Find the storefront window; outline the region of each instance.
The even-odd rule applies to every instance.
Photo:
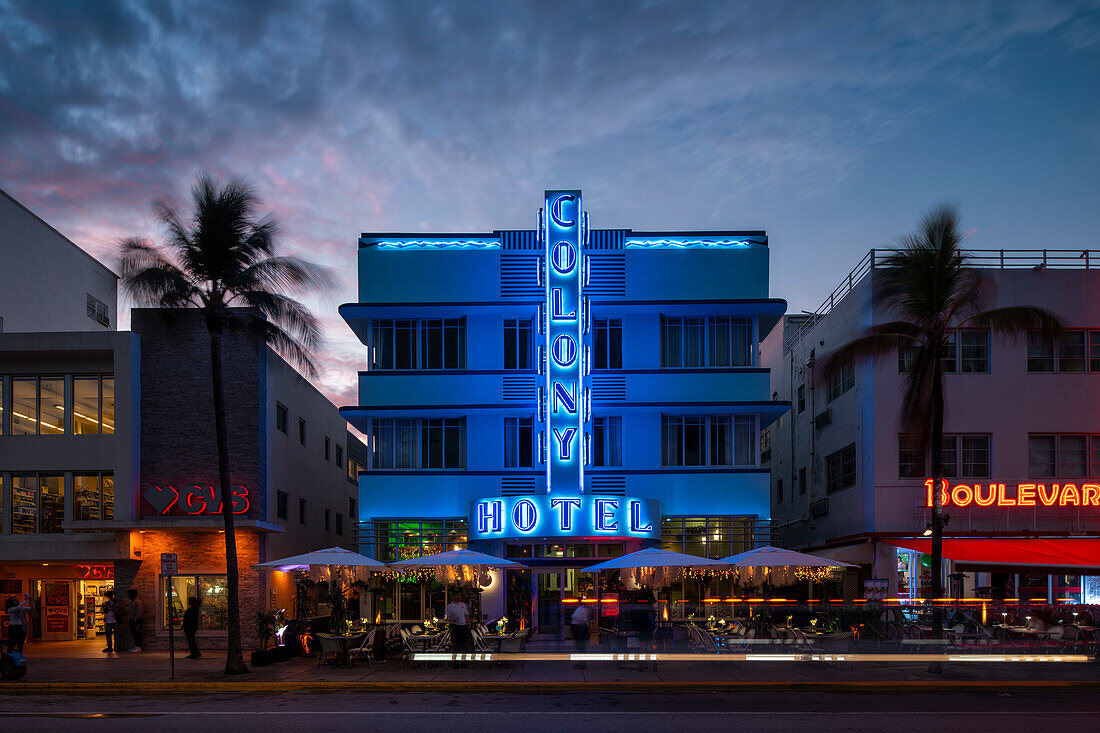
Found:
[[[36,389],[38,381],[33,377],[28,378],[11,378],[12,406],[10,435],[29,435],[36,434],[38,422]]]
[[[37,476],[33,475],[14,475],[12,479],[12,525],[11,530],[13,534],[34,534],[37,529]]]
[[[65,514],[64,483],[64,477],[60,475],[39,475],[39,533],[61,533]]]
[[[73,377],[73,421],[72,425],[73,433],[79,435],[100,433],[100,398],[99,391],[100,381],[98,377]]]
[[[162,628],[167,628],[169,611],[173,614],[173,624],[179,627],[189,597],[198,597],[201,602],[199,613],[199,630],[214,631],[224,630],[226,626],[228,595],[225,575],[201,575],[199,576],[176,576],[165,580],[162,610]]]
[[[73,480],[74,496],[74,520],[98,520],[100,516],[100,482],[98,474],[74,474]]]

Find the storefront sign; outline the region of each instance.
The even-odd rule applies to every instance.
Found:
[[[105,580],[114,578],[114,570],[113,565],[75,565],[75,571],[82,580]]]
[[[971,506],[988,507],[1100,507],[1100,484],[1092,483],[1019,483],[1011,490],[1005,483],[962,483],[950,485],[945,478],[941,483],[940,498],[942,506],[967,507]],[[926,497],[926,506],[933,506],[933,479],[925,481]]]
[[[545,421],[543,444],[547,466],[547,493],[572,494],[583,491],[587,439],[586,426],[590,419],[590,392],[583,384],[588,368],[588,351],[584,345],[586,317],[582,293],[584,215],[579,190],[571,191],[547,191],[545,197],[545,223],[546,301],[544,311],[546,382],[540,405]]]
[[[660,539],[660,506],[657,500],[615,496],[538,496],[485,498],[472,502],[468,526],[469,540],[535,537],[572,537],[596,539],[618,537]]]
[[[160,515],[216,515],[222,512],[221,491],[214,487],[197,485],[177,489],[173,486],[153,486],[144,491],[143,498]],[[232,509],[234,514],[245,514],[250,510],[249,491],[244,486],[237,486],[232,489]]]
[[[45,621],[45,632],[65,634],[70,632],[70,582],[51,582],[47,581],[43,583],[42,595]]]

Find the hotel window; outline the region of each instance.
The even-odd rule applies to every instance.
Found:
[[[331,440],[329,436],[325,436],[323,446],[323,455],[325,461],[329,461],[331,454]]]
[[[709,517],[665,517],[661,523],[661,549],[714,559],[723,558],[752,549],[754,545],[754,519],[746,517],[720,516]]]
[[[306,421],[300,418],[298,422],[298,431],[299,443],[304,446],[306,443]]]
[[[899,478],[925,478],[925,453],[919,436],[905,435],[898,435],[899,445]]]
[[[777,479],[776,482],[775,497],[776,503],[782,503],[783,497],[783,479]]]
[[[88,317],[103,326],[110,326],[109,312],[107,305],[90,294],[86,294],[86,313]]]
[[[1066,435],[1030,435],[1028,444],[1029,476],[1033,478],[1071,478],[1100,477],[1100,435],[1070,434]]]
[[[527,370],[535,368],[533,361],[534,325],[533,321],[521,319],[504,319],[504,370]]]
[[[372,368],[383,370],[446,369],[465,369],[465,318],[451,319],[378,319],[372,322]]]
[[[593,417],[593,466],[622,466],[622,416]]]
[[[1064,373],[1100,372],[1100,331],[1071,330],[1062,332],[1058,337],[1046,333],[1032,332],[1028,334],[1027,368],[1029,372],[1035,373],[1066,372]]]
[[[173,614],[173,625],[178,628],[182,621],[182,617],[189,597],[196,597],[200,599],[198,624],[199,631],[222,631],[226,629],[228,612],[228,592],[225,575],[181,575],[162,578],[163,591],[162,600],[161,629],[167,629],[169,609]]]
[[[622,319],[595,319],[594,324],[595,329],[594,348],[594,358],[593,369],[622,369]]]
[[[349,498],[348,503],[348,509],[349,517],[352,522],[358,521],[357,504],[356,499],[352,498]]]
[[[350,483],[358,485],[358,473],[365,468],[354,459],[349,456],[347,462],[347,478]]]
[[[343,515],[340,513],[336,513],[336,534],[342,536],[343,534]]]
[[[13,534],[61,533],[65,514],[65,498],[64,479],[63,475],[31,474],[16,474],[12,476],[11,519],[11,530]]]
[[[660,316],[661,368],[698,367],[731,367],[752,366],[752,319],[727,316],[670,317]]]
[[[335,462],[337,467],[341,469],[345,468],[344,467],[343,460],[343,447],[339,445],[336,445],[335,450]]]
[[[942,362],[942,369],[944,373],[988,373],[990,369],[990,348],[989,331],[984,329],[962,329],[955,332],[948,337]]]
[[[843,364],[830,376],[828,394],[828,401],[831,402],[841,395],[852,389],[855,384],[855,374],[854,361],[848,361]]]
[[[287,433],[287,427],[288,413],[287,408],[283,405],[277,402],[276,407],[276,429],[285,434]]]
[[[73,434],[114,434],[114,377],[86,376],[74,376],[72,381],[73,389],[72,424]]]
[[[917,351],[917,346],[910,339],[901,339],[898,344],[898,373],[908,373],[912,366],[913,360]]]
[[[81,474],[77,473],[73,475],[74,505],[73,510],[74,520],[113,520],[114,490],[113,473],[99,473]]]
[[[416,419],[412,418],[379,419],[372,421],[371,430],[373,451],[372,468],[379,469],[456,468],[465,468],[465,449],[466,419],[462,418],[450,418]]]
[[[807,469],[803,467],[800,468],[798,473],[799,491],[799,495],[805,495],[807,492]]]
[[[504,418],[504,466],[508,468],[533,467],[532,443],[533,439],[533,418],[529,417],[523,418]]]
[[[728,466],[733,465],[750,466],[755,465],[756,435],[755,416],[706,415],[680,416],[662,415],[662,465],[667,467],[690,466]]]
[[[840,450],[826,456],[826,491],[830,494],[855,486],[856,482],[856,447],[853,443]]]
[[[277,491],[277,507],[276,505],[277,518],[285,520],[288,519],[288,493],[281,491]]]

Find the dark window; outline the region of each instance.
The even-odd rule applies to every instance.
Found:
[[[336,513],[336,534],[343,536],[343,515],[340,513]]]
[[[299,428],[298,432],[299,436],[299,441],[301,445],[306,445],[306,421],[300,418],[298,424]]]
[[[515,319],[504,319],[504,368],[510,370],[524,370],[534,368],[533,361],[534,325],[531,320]]]
[[[287,425],[288,413],[287,409],[284,405],[277,403],[276,408],[276,426],[279,431],[286,434],[287,430]]]
[[[1063,332],[1056,338],[1052,335],[1039,332],[1029,332],[1028,337],[1027,367],[1029,372],[1065,372],[1069,373],[1100,372],[1100,331],[1068,330]]]
[[[755,418],[750,415],[694,415],[684,416],[662,415],[662,466],[755,465],[758,435],[755,425]]]
[[[299,499],[299,522],[302,526],[306,524],[306,499]]]
[[[533,417],[512,418],[504,418],[504,464],[505,468],[528,467],[533,466],[532,446],[533,442]]]
[[[807,469],[803,467],[799,469],[798,477],[799,485],[799,495],[805,495],[807,492]]]
[[[421,420],[421,468],[448,468],[452,469],[465,468],[465,422],[464,418],[438,418]]]
[[[967,478],[988,478],[990,474],[990,443],[988,435],[964,435],[960,437],[962,460],[962,469],[961,476]]]
[[[854,486],[856,482],[856,445],[852,443],[844,448],[826,456],[826,489],[829,494]]]
[[[335,450],[335,458],[336,466],[341,469],[344,467],[343,460],[343,447],[339,445],[336,445]]]
[[[901,339],[898,345],[898,369],[899,373],[907,373],[911,369],[914,357],[916,356],[917,347],[915,343],[908,339]]]
[[[281,491],[277,491],[277,517],[284,520],[288,519],[288,493]]]
[[[465,319],[452,319],[376,319],[372,324],[372,368],[388,370],[437,369],[465,369]]]
[[[1053,335],[1040,332],[1029,332],[1027,339],[1027,368],[1029,372],[1053,372],[1055,368],[1055,348]]]
[[[829,385],[828,396],[828,401],[831,402],[844,393],[852,389],[855,384],[855,370],[853,361],[848,361],[840,366],[831,376]]]
[[[324,513],[324,532],[331,532],[331,511],[329,508],[325,508]]]
[[[775,498],[777,503],[782,503],[783,497],[783,479],[777,479],[776,482],[775,494]]]
[[[330,460],[331,450],[331,439],[327,436],[325,436],[324,441],[324,448],[323,450],[324,458],[326,461]]]
[[[598,466],[622,466],[622,416],[603,416],[593,418],[593,465]]]
[[[595,351],[593,369],[622,369],[622,319],[596,319],[594,323],[595,329],[594,347]]]
[[[989,361],[989,350],[990,346],[989,331],[985,330],[961,330],[959,334],[959,364],[961,373],[986,373],[990,372]]]
[[[751,366],[753,362],[752,319],[727,316],[668,317],[662,315],[660,325],[661,368]]]
[[[349,498],[348,503],[348,509],[349,517],[352,522],[358,521],[357,502],[355,498]]]
[[[944,477],[959,477],[958,446],[958,435],[946,435],[943,437],[942,450],[942,465]]]
[[[898,475],[902,478],[925,478],[925,457],[919,436],[905,435],[898,435],[899,449],[898,455],[899,471]]]
[[[465,369],[465,319],[426,319],[421,321],[421,369]]]
[[[1030,435],[1028,444],[1029,476],[1035,478],[1075,478],[1100,477],[1100,435],[1068,434],[1064,435]]]
[[[799,385],[797,392],[797,408],[799,413],[804,412],[806,406],[805,391],[805,385]]]

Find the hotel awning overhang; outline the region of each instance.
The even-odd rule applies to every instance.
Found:
[[[999,538],[944,538],[943,543],[943,557],[952,560],[958,569],[987,572],[1006,572],[1027,571],[1043,574],[1054,572],[1093,574],[1100,569],[1100,537],[1021,537]],[[885,542],[897,547],[923,553],[931,553],[931,538],[884,538]]]

